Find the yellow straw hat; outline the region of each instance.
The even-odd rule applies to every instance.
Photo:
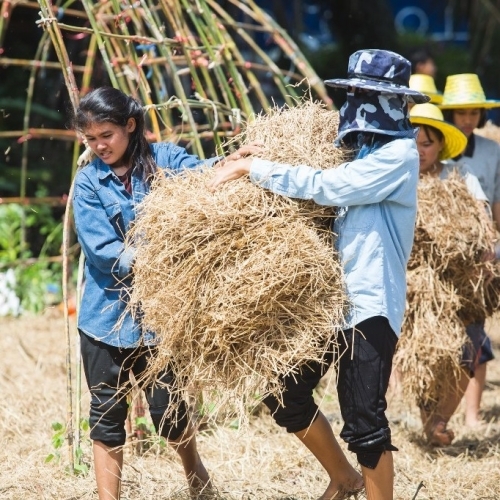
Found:
[[[447,76],[443,97],[443,100],[439,107],[443,109],[470,108],[489,108],[500,107],[500,100],[487,100],[477,74],[466,73]]]
[[[467,144],[467,137],[456,127],[448,122],[444,121],[442,112],[436,105],[429,103],[414,105],[410,111],[410,120],[413,125],[427,125],[438,129],[444,135],[444,144],[439,156],[439,160],[445,160],[456,156],[463,152]]]
[[[430,97],[431,98],[430,103],[439,104],[442,102],[443,98],[442,93],[438,92],[433,77],[429,75],[423,74],[411,74],[409,81],[409,88],[416,90]]]

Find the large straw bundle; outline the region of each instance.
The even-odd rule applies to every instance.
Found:
[[[445,181],[428,176],[420,180],[418,191],[419,203],[414,245],[408,268],[408,308],[395,362],[404,374],[403,388],[407,395],[421,402],[433,401],[449,385],[454,383],[461,358],[462,348],[468,342],[465,333],[465,322],[483,319],[499,309],[499,300],[495,288],[500,272],[499,268],[484,258],[492,250],[494,233],[491,221],[485,207],[470,194],[463,179],[454,171]]]
[[[297,371],[302,363],[320,359],[335,326],[341,325],[346,305],[341,268],[333,250],[331,233],[317,224],[317,217],[334,216],[331,209],[275,195],[253,185],[244,179],[225,185],[213,195],[205,187],[213,172],[209,169],[166,179],[162,176],[156,179],[149,195],[145,198],[135,225],[129,234],[129,239],[137,248],[130,308],[141,313],[145,327],[159,335],[159,350],[147,372],[153,376],[168,363],[173,366],[183,389],[187,387],[205,390],[215,389],[218,403],[234,396],[241,397],[257,392],[262,396],[269,392],[279,394],[278,375]],[[288,114],[295,115],[296,110],[285,108],[279,113],[280,119],[273,113],[270,126],[266,129],[266,114],[256,118],[262,132],[277,138],[280,127],[288,127]],[[292,159],[306,164],[316,146],[312,135],[310,144],[303,144],[303,156]],[[311,127],[312,113],[289,138],[290,142]],[[334,166],[340,162],[333,149],[329,165]]]
[[[491,288],[491,279],[499,275],[499,270],[486,256],[492,251],[495,233],[488,211],[483,202],[477,201],[467,188],[466,183],[458,172],[454,172],[444,181],[430,177],[422,178],[419,184],[419,202],[414,246],[408,267],[412,269],[428,265],[444,279],[452,283],[461,299],[462,305],[459,313],[465,317],[478,319],[489,315],[499,307]]]
[[[475,135],[476,134],[492,140],[500,144],[500,127],[496,126],[490,121],[488,121],[483,128],[478,129],[474,130]]]
[[[256,141],[263,143],[262,157],[280,163],[288,163],[295,166],[305,164],[321,169],[331,168],[343,160],[343,151],[335,147],[333,143],[337,135],[339,120],[338,112],[331,111],[320,103],[308,100],[304,100],[293,107],[274,107],[265,114],[261,114],[247,124],[246,129],[243,133],[236,137],[237,141],[245,143]]]
[[[408,288],[407,294],[408,308],[394,363],[403,374],[403,389],[406,396],[420,404],[427,405],[438,400],[439,396],[445,394],[443,391],[456,390],[455,382],[460,369],[460,361],[463,346],[468,342],[463,323],[458,316],[461,303],[454,286],[441,278],[431,267],[423,265],[407,272]]]

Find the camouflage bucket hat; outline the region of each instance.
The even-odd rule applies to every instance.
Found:
[[[336,79],[326,80],[325,84],[334,87],[354,87],[363,89],[372,90],[382,93],[404,94],[410,102],[417,103],[424,103],[430,100],[428,96],[416,90],[409,88],[409,82],[411,71],[411,65],[409,61],[397,53],[390,51],[378,49],[364,49],[356,52],[350,56],[348,67],[348,79]]]

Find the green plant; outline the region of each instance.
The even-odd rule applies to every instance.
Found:
[[[18,204],[0,205],[0,270],[14,269],[16,285],[15,289],[16,295],[20,298],[22,310],[37,313],[43,310],[47,305],[47,298],[50,294],[57,297],[53,300],[60,300],[59,284],[62,277],[62,265],[58,262],[52,262],[50,257],[58,254],[62,240],[62,223],[55,220],[49,207],[44,205],[24,207]]]
[[[61,450],[67,439],[67,430],[65,425],[59,422],[53,422],[51,425],[53,433],[51,441],[54,451],[47,456],[44,461],[45,463],[49,463],[53,461],[59,462],[61,459]],[[72,473],[78,475],[86,475],[89,470],[89,464],[85,461],[84,452],[81,446],[78,446],[75,450],[74,463]],[[89,424],[88,419],[80,419],[80,429],[82,433],[88,433],[89,429]]]

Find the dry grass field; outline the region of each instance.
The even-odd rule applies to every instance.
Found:
[[[58,310],[50,310],[38,317],[0,318],[0,499],[19,500],[89,500],[97,498],[92,467],[86,475],[77,476],[67,472],[66,445],[59,449],[60,458],[46,462],[47,457],[55,452],[52,442],[54,422],[66,423],[66,382],[64,322]],[[500,318],[487,323],[498,358],[489,364],[487,387],[484,394],[483,417],[487,424],[479,431],[470,432],[463,428],[463,410],[453,417],[451,425],[458,435],[452,446],[441,449],[429,448],[423,441],[416,407],[406,403],[396,394],[390,398],[389,411],[395,443],[401,450],[395,454],[396,472],[396,498],[408,500],[436,499],[491,500],[500,498]],[[207,428],[199,433],[199,448],[222,499],[229,500],[304,500],[317,498],[327,485],[327,476],[296,439],[277,428],[266,414],[250,417],[250,423],[242,429],[229,425]],[[126,500],[161,499],[188,499],[180,466],[173,451],[154,445],[139,455],[131,442],[126,451],[122,499]],[[322,399],[322,407],[337,434],[341,429],[340,416],[333,388],[321,387],[317,396]],[[84,461],[91,464],[88,435],[84,432],[82,442]],[[82,399],[83,415],[87,407],[88,396],[84,389]]]

